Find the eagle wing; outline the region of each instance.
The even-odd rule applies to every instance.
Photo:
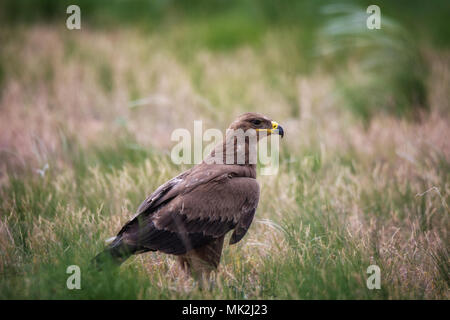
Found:
[[[137,211],[137,215],[125,225],[117,236],[128,245],[139,251],[155,250],[178,255],[205,245],[224,235],[231,230],[235,229],[230,243],[235,243],[242,239],[251,224],[259,199],[259,185],[254,177],[247,176],[240,166],[219,166],[208,165],[201,167],[196,167],[168,181],[160,187],[141,204]]]

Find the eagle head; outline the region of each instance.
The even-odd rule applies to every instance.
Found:
[[[283,139],[284,135],[284,130],[281,125],[262,114],[256,113],[244,113],[237,118],[230,126],[229,129],[237,130],[241,128],[244,132],[249,129],[253,129],[257,132],[266,132],[267,135],[272,134],[279,134]]]

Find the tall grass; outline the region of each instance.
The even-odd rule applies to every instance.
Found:
[[[133,258],[120,269],[111,268],[99,273],[90,264],[90,258],[103,247],[103,240],[117,232],[122,224],[131,216],[139,200],[165,180],[178,173],[179,169],[171,165],[168,157],[149,154],[136,158],[134,152],[125,144],[116,146],[116,153],[106,149],[86,150],[92,160],[87,164],[75,164],[70,171],[56,173],[51,170],[43,177],[30,173],[19,178],[11,176],[7,187],[2,190],[2,269],[1,298],[78,299],[103,298],[126,299],[192,298],[359,299],[445,297],[448,284],[448,252],[444,242],[448,228],[448,213],[438,197],[415,198],[413,189],[417,189],[407,181],[406,190],[396,178],[367,176],[360,164],[352,171],[332,160],[324,161],[314,170],[314,161],[303,161],[288,168],[284,164],[278,176],[262,178],[262,196],[257,218],[244,242],[234,247],[226,247],[216,286],[211,292],[201,292],[178,268],[172,258],[152,253]],[[365,284],[367,277],[365,270],[372,263],[382,267],[382,290],[369,291]],[[82,291],[71,291],[66,288],[66,267],[76,264],[82,269]],[[444,184],[448,181],[448,173],[437,167],[436,172]],[[106,153],[111,164],[123,163],[115,167],[108,167],[102,158]],[[428,221],[423,227],[423,214]]]

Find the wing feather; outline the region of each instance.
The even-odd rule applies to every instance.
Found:
[[[240,228],[234,233],[234,243],[242,239],[249,227],[259,200],[259,185],[254,177],[238,176],[243,173],[232,166],[221,166],[217,168],[210,167],[206,170],[188,171],[170,180],[159,188],[143,202],[137,211],[137,215],[121,229],[118,235],[127,243],[132,244],[141,250],[158,250],[166,253],[177,254],[183,254],[190,250],[203,246],[224,235],[236,227]]]

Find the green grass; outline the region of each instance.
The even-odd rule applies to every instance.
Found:
[[[339,174],[333,166],[314,156],[306,163],[288,168],[283,166],[276,183],[264,182],[258,218],[271,219],[278,227],[272,227],[256,222],[243,242],[234,248],[226,247],[222,263],[225,272],[220,272],[216,286],[212,291],[202,292],[186,280],[180,280],[181,272],[174,269],[172,259],[162,255],[148,254],[143,258],[133,258],[119,269],[112,268],[99,272],[92,268],[89,260],[103,247],[102,240],[117,232],[120,225],[129,217],[145,194],[178,172],[180,168],[174,167],[167,156],[161,156],[132,147],[136,142],[124,139],[112,148],[95,146],[82,151],[83,155],[73,158],[72,169],[65,172],[54,172],[52,166],[45,176],[41,177],[32,172],[20,177],[11,176],[9,185],[2,190],[2,221],[7,226],[13,245],[2,251],[2,280],[0,286],[1,298],[54,299],[149,299],[204,298],[249,299],[258,298],[281,299],[355,299],[418,298],[427,296],[423,288],[413,286],[402,292],[384,275],[397,273],[395,264],[387,265],[377,251],[379,244],[364,244],[366,235],[349,234],[347,209],[336,204],[339,193],[326,186],[330,177]],[[389,179],[389,185],[382,191],[361,192],[361,200],[351,200],[372,210],[363,214],[363,219],[370,221],[377,219],[377,224],[389,225],[398,210],[400,220],[407,225],[414,221],[421,223],[423,216],[412,216],[417,205],[427,211],[429,204],[424,198],[416,200],[409,186],[405,191]],[[445,281],[448,285],[446,248],[431,252],[438,269],[434,282],[445,292]],[[365,285],[367,267],[372,264],[371,259],[380,264],[383,272],[382,290],[368,290]],[[82,271],[82,290],[69,291],[66,287],[66,267],[74,264],[80,266]],[[440,222],[429,221],[430,227],[417,229],[418,234],[425,234]],[[274,201],[268,194],[282,195],[287,199]],[[444,181],[448,181],[448,172],[442,172]],[[439,291],[434,291],[431,297],[440,297]],[[181,288],[187,284],[191,289],[185,291]],[[355,175],[364,174],[358,168]],[[345,186],[351,187],[352,182],[348,181]],[[248,243],[258,243],[256,248]]]

